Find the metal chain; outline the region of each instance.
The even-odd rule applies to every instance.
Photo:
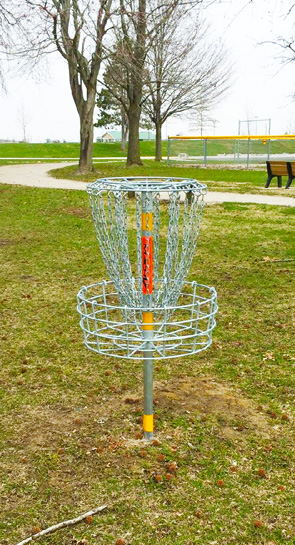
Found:
[[[191,191],[191,185],[182,185],[179,191],[174,190],[169,193],[168,222],[166,237],[166,248],[162,270],[160,270],[160,245],[165,229],[165,213],[161,213],[162,203],[159,191],[149,192],[136,191],[136,243],[137,265],[136,278],[132,272],[130,257],[127,217],[128,192],[109,188],[92,193],[90,199],[94,223],[103,258],[110,277],[115,285],[122,305],[130,307],[138,307],[143,305],[142,282],[142,257],[141,218],[143,206],[148,202],[152,203],[153,225],[153,308],[175,305],[190,268],[196,247],[204,203],[203,191]],[[149,278],[150,263],[147,263],[147,278]],[[184,193],[184,201],[181,203],[181,197]],[[187,198],[190,191],[191,199]]]
[[[138,192],[136,192],[136,233],[137,255],[137,302],[138,306],[143,306],[143,299],[142,290],[140,289],[142,280],[142,253],[141,230],[141,217],[142,211],[141,207],[142,203],[141,198],[141,194]]]
[[[154,286],[153,295],[155,300],[159,299],[158,298],[159,288],[159,262],[160,250],[159,246],[160,236],[160,192],[154,194],[154,198],[153,202],[154,206],[153,214],[154,218],[154,236],[153,259],[153,264]]]

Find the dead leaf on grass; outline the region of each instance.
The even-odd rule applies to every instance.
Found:
[[[262,521],[260,520],[254,520],[253,525],[254,523],[254,527],[259,528],[263,527],[264,525]]]

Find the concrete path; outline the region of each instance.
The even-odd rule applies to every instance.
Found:
[[[275,195],[267,195],[251,194],[247,193],[245,194],[241,194],[233,192],[212,192],[205,196],[205,201],[211,203],[234,202],[245,203],[266,204],[270,205],[291,206],[295,206],[295,198]]]
[[[48,175],[48,171],[55,168],[61,168],[75,163],[67,163],[23,164],[4,166],[0,167],[0,183],[22,185],[34,187],[68,189],[85,190],[86,183],[73,180],[65,180],[52,178]],[[205,200],[209,203],[235,202],[263,204],[287,206],[295,206],[295,197],[268,195],[246,194],[219,192],[212,192],[206,195]]]
[[[48,171],[57,168],[62,168],[74,164],[78,164],[75,162],[71,163],[67,162],[61,163],[21,164],[4,166],[0,167],[0,183],[22,185],[35,187],[48,188],[73,189],[84,190],[86,183],[73,180],[68,180],[56,179],[48,175]]]

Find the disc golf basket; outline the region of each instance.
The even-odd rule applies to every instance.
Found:
[[[195,180],[176,178],[112,178],[100,179],[87,186],[95,228],[103,259],[110,279],[83,287],[78,294],[78,310],[86,346],[97,353],[120,358],[143,360],[144,388],[144,408],[143,423],[144,439],[152,440],[153,435],[153,360],[163,360],[188,356],[206,349],[211,345],[217,307],[217,296],[214,288],[186,280],[195,252],[207,187]]]

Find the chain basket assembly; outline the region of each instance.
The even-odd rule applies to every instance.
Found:
[[[98,353],[121,358],[143,359],[144,369],[144,416],[143,421],[144,437],[150,440],[153,436],[153,359],[177,358],[197,353],[211,345],[217,307],[217,296],[214,288],[186,280],[195,252],[207,188],[196,180],[177,178],[148,178],[116,178],[100,179],[87,186],[95,228],[102,255],[110,280],[83,287],[78,294],[78,310],[86,346]]]

